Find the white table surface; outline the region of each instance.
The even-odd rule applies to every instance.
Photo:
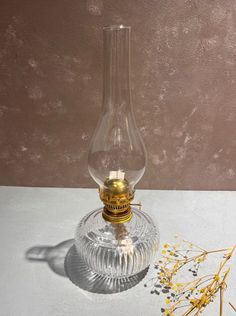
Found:
[[[149,289],[143,287],[146,280],[154,275],[155,271],[151,269],[145,279],[132,289],[118,294],[107,295],[103,294],[95,294],[84,291],[72,284],[68,278],[56,275],[45,262],[33,262],[25,260],[25,252],[34,245],[55,245],[65,240],[72,238],[78,222],[85,214],[101,205],[96,189],[19,188],[15,187],[0,187],[0,248],[1,252],[0,267],[1,274],[0,281],[0,316],[97,316],[101,315],[124,316],[160,316],[160,304],[156,295],[151,295]],[[173,240],[173,236],[177,234],[207,249],[232,246],[236,241],[236,192],[218,192],[137,190],[136,195],[136,201],[142,201],[142,209],[147,212],[158,221],[161,234],[161,241],[164,242]],[[230,316],[236,314],[228,304],[228,300],[236,305],[236,261],[234,256],[232,260],[233,267],[229,278],[228,289],[225,295],[225,315]],[[218,306],[215,304],[208,307],[203,315],[212,316],[219,315]]]

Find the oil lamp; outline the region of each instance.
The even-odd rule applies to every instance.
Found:
[[[114,25],[103,28],[104,46],[104,66],[103,103],[101,115],[90,145],[88,157],[88,167],[90,174],[98,185],[100,198],[104,206],[91,212],[83,218],[78,226],[75,237],[75,245],[74,250],[87,268],[92,274],[94,280],[98,279],[108,283],[112,293],[124,290],[124,282],[131,285],[134,277],[147,269],[159,245],[159,235],[158,230],[149,215],[132,205],[136,184],[145,172],[146,158],[145,148],[136,125],[131,104],[130,81],[130,27],[119,25]]]

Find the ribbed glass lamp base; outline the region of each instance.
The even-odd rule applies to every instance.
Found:
[[[111,294],[121,292],[129,289],[133,287],[139,283],[146,275],[149,267],[135,275],[129,277],[123,278],[111,278],[97,274],[96,272],[92,271],[80,256],[76,249],[75,245],[70,248],[70,249],[66,257],[65,264],[65,270],[68,277],[75,285],[82,289],[92,293],[103,294]]]
[[[132,220],[121,224],[107,222],[102,216],[103,209],[101,208],[91,212],[82,219],[77,228],[75,238],[75,244],[68,254],[66,261],[66,270],[68,275],[72,282],[82,287],[79,283],[82,275],[86,276],[88,290],[96,292],[104,292],[104,288],[109,293],[119,292],[134,286],[144,277],[153,258],[157,251],[159,244],[159,232],[156,226],[148,215],[136,208],[132,208]]]

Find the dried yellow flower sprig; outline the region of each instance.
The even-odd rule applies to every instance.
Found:
[[[162,251],[162,257],[157,263],[155,267],[157,270],[157,277],[150,280],[145,286],[150,282],[153,284],[151,294],[166,295],[165,302],[166,306],[161,308],[162,315],[169,316],[174,316],[177,311],[181,309],[183,316],[194,315],[199,315],[214,299],[217,293],[220,291],[220,316],[223,315],[223,304],[224,292],[227,286],[226,281],[230,269],[225,269],[225,265],[230,259],[236,247],[214,250],[208,251],[185,240],[183,240],[174,245],[169,244],[165,244]],[[206,275],[199,278],[198,275],[200,264],[206,260],[209,254],[220,253],[225,252],[224,257],[219,266],[217,273]],[[189,282],[185,282],[179,283],[175,282],[174,278],[179,271],[184,271],[182,270],[187,267],[188,271],[192,273],[193,279]]]

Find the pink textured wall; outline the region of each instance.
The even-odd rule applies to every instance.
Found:
[[[56,186],[90,187],[97,185],[89,178],[86,162],[88,145],[99,115],[101,104],[102,82],[102,26],[112,24],[132,25],[132,87],[134,112],[148,151],[148,168],[138,187],[147,188],[176,189],[236,189],[236,1],[232,0],[209,1],[201,0],[190,1],[150,0],[101,0],[15,1],[1,0],[0,9],[0,185]]]

